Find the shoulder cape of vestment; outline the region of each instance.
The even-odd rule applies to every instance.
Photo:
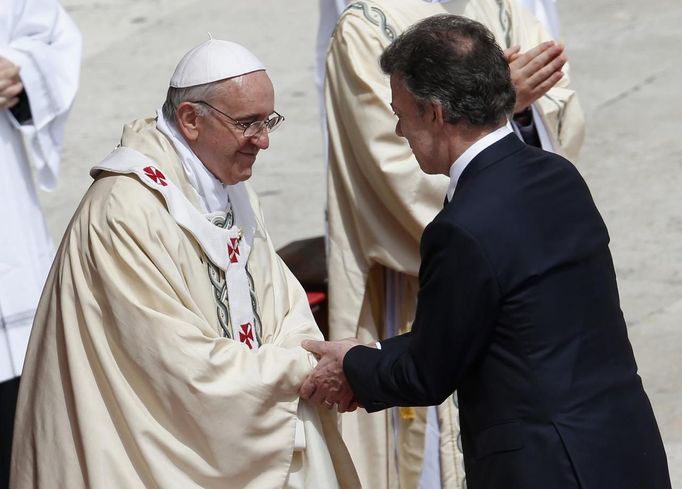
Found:
[[[240,241],[238,255],[246,264],[251,248],[255,231],[255,221],[243,227],[241,216],[246,214],[245,209],[234,209],[238,225],[225,229],[214,225],[194,206],[173,181],[167,179],[150,158],[132,148],[119,146],[100,163],[90,170],[90,174],[94,179],[102,171],[120,174],[134,173],[143,184],[159,193],[165,201],[169,212],[178,224],[195,238],[211,261],[217,266],[225,271],[240,264],[242,260],[235,261],[234,253],[230,253],[229,243],[234,243],[234,239]],[[246,195],[246,189],[241,189]]]
[[[231,336],[243,342],[251,349],[257,349],[259,345],[257,328],[254,337],[254,327],[257,323],[248,275],[247,264],[255,233],[255,219],[249,203],[247,192],[243,185],[238,184],[231,187],[236,225],[225,228],[214,225],[196,208],[172,180],[168,179],[151,158],[129,147],[119,146],[100,163],[91,169],[90,174],[94,178],[102,171],[120,174],[135,174],[143,184],[159,193],[165,201],[168,211],[177,223],[194,237],[212,263],[225,272],[225,277],[230,307]]]

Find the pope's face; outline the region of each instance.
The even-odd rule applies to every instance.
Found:
[[[261,150],[269,147],[269,137],[266,129],[251,137],[244,137],[244,129],[215,110],[206,106],[207,112],[198,117],[197,124],[198,132],[197,139],[192,146],[195,153],[212,174],[224,184],[235,184],[250,178],[257,154]],[[218,110],[223,112],[236,121],[246,125],[252,122],[266,119],[274,112],[274,89],[268,76],[263,70],[222,82],[217,95],[206,101]]]

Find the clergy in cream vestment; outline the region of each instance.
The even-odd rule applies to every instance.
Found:
[[[549,38],[539,22],[511,0],[457,0],[444,2],[417,0],[364,0],[350,2],[338,21],[329,46],[326,69],[326,106],[329,137],[328,201],[329,249],[328,255],[330,339],[356,337],[365,342],[386,338],[405,331],[413,319],[419,262],[418,246],[422,231],[442,207],[448,182],[446,177],[425,175],[420,169],[407,142],[395,134],[396,119],[390,106],[391,96],[388,78],[380,70],[378,59],[383,50],[406,28],[424,17],[445,13],[460,14],[478,21],[490,29],[503,49],[519,44],[523,53]],[[455,397],[436,409],[397,409],[369,415],[360,411],[342,416],[342,431],[364,486],[380,489],[404,487],[459,488],[463,486],[464,474],[460,448]],[[533,119],[543,148],[565,154],[574,159],[582,143],[584,128],[582,113],[575,93],[568,86],[568,74],[566,66],[564,78],[532,106]]]
[[[355,472],[330,411],[318,411],[299,399],[298,388],[315,364],[314,358],[299,346],[302,339],[321,337],[308,306],[305,292],[274,251],[254,192],[245,184],[258,151],[268,147],[268,133],[283,120],[275,111],[273,89],[261,63],[244,47],[225,41],[210,40],[189,52],[176,67],[166,104],[156,117],[125,125],[120,146],[90,172],[95,180],[84,197],[63,238],[38,309],[20,392],[12,468],[13,489],[64,488],[74,489],[145,488],[222,489],[287,488],[359,488]]]

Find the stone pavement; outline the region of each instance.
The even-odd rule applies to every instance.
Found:
[[[682,364],[682,245],[682,143],[680,117],[682,98],[678,80],[682,79],[682,4],[677,0],[650,0],[643,11],[638,0],[558,0],[563,32],[572,66],[572,77],[587,117],[588,138],[577,166],[586,179],[609,228],[624,311],[643,380],[652,401],[665,442],[674,486],[682,488],[682,378],[677,371]],[[276,245],[322,233],[325,186],[316,96],[313,80],[317,2],[306,0],[183,0],[62,0],[84,34],[85,48],[80,91],[68,126],[61,181],[56,193],[42,195],[52,233],[57,241],[90,181],[86,171],[116,146],[123,122],[150,115],[162,103],[170,74],[180,54],[212,33],[214,37],[237,40],[251,48],[267,65],[277,91],[276,109],[287,116],[286,125],[271,137],[271,149],[260,154],[252,181],[262,199],[268,226]]]

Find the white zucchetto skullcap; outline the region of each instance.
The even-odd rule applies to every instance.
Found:
[[[170,80],[170,86],[176,88],[184,88],[213,82],[243,75],[257,71],[265,70],[265,67],[258,58],[244,47],[234,42],[214,39],[210,39],[190,50],[179,62]]]

